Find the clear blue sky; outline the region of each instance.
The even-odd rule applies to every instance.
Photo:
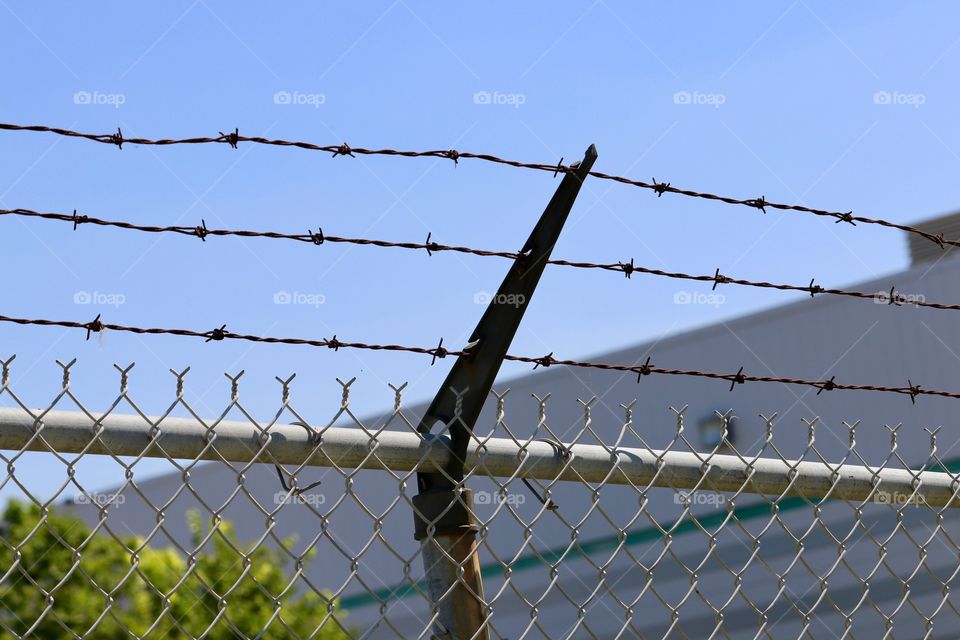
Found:
[[[1,0],[0,33],[5,53],[0,120],[148,137],[208,136],[238,127],[241,134],[406,149],[455,148],[538,162],[576,159],[591,142],[599,148],[598,170],[739,197],[801,203],[909,222],[955,208],[960,137],[956,122],[959,6],[949,2],[750,2],[675,6],[647,2],[434,4],[413,2],[323,3],[286,2],[254,7],[212,0],[58,5]],[[240,333],[422,345],[461,346],[484,308],[474,302],[477,292],[495,291],[509,264],[495,259],[343,246],[313,246],[252,239],[160,237],[35,220],[1,218],[2,314],[87,321],[100,312],[109,323],[207,330],[223,324]],[[258,146],[114,147],[43,134],[0,133],[0,207],[83,213],[138,222],[301,232],[321,226],[326,233],[422,242],[430,231],[438,242],[517,250],[558,183],[550,175],[471,161],[366,157],[332,159],[323,153]],[[117,390],[115,363],[137,362],[130,388],[146,412],[157,413],[171,401],[175,384],[167,369],[191,366],[186,395],[199,414],[215,415],[229,399],[224,371],[246,370],[241,395],[253,412],[266,417],[279,401],[275,377],[297,372],[294,403],[313,420],[333,415],[340,392],[334,379],[355,377],[355,408],[364,415],[390,404],[389,382],[410,381],[409,401],[432,397],[451,361],[433,367],[421,356],[107,334],[85,343],[81,330],[0,326],[0,355],[17,354],[12,386],[32,405],[48,404],[61,382],[55,361],[76,358],[74,389],[92,409],[104,409]],[[756,211],[588,180],[554,256],[604,262],[629,259],[656,268],[806,284],[844,285],[905,267],[907,243],[898,231],[842,225],[804,214]],[[632,278],[558,268],[548,269],[511,351],[518,354],[584,357],[798,298],[784,293],[724,287],[722,305],[675,305],[676,291],[709,292],[709,287],[637,275]],[[276,305],[273,296],[282,291],[312,295],[321,305]],[[876,104],[877,91],[914,104]],[[74,302],[82,292],[99,294],[91,305]],[[502,377],[518,375],[528,368],[504,366]],[[694,104],[677,104],[676,93],[687,92]],[[478,105],[477,92],[498,96]]]

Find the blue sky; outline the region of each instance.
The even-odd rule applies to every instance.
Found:
[[[469,7],[405,1],[354,3],[273,3],[269,8],[209,0],[57,6],[1,0],[0,33],[6,53],[0,121],[148,137],[209,136],[220,131],[352,146],[469,150],[534,162],[577,159],[591,142],[600,150],[596,170],[743,198],[759,197],[911,222],[955,208],[960,136],[956,123],[957,4],[778,2],[684,5],[605,1],[547,5],[498,2]],[[504,260],[332,245],[320,247],[254,239],[162,237],[8,217],[0,220],[2,315],[87,321],[99,312],[108,323],[207,330],[224,324],[239,333],[421,345],[461,346],[483,311],[477,295],[495,290],[509,266]],[[0,136],[0,206],[86,214],[147,224],[184,224],[300,233],[319,226],[328,234],[443,243],[518,250],[557,184],[551,175],[476,162],[378,157],[336,158],[317,152],[259,146],[114,147],[44,134],[2,132]],[[294,403],[313,419],[332,416],[341,393],[334,379],[358,377],[353,390],[358,413],[371,414],[392,400],[386,383],[408,381],[410,401],[432,397],[450,365],[410,354],[385,354],[107,333],[87,343],[81,330],[0,326],[0,357],[16,353],[12,387],[31,405],[47,405],[62,379],[55,361],[75,358],[74,390],[93,409],[105,409],[119,385],[112,365],[136,362],[130,390],[146,412],[159,413],[174,397],[170,370],[191,366],[186,397],[200,414],[215,415],[229,399],[224,371],[245,370],[241,396],[254,413],[267,416],[279,403],[277,377],[296,372]],[[909,260],[901,233],[863,225],[854,228],[800,213],[769,213],[588,180],[555,251],[555,257],[603,262],[632,259],[647,267],[804,284],[843,285],[904,268]],[[549,267],[511,350],[516,354],[580,358],[797,299],[779,292],[723,287],[721,305],[675,304],[676,292],[709,292],[709,285]],[[296,292],[315,304],[275,305],[277,292]],[[517,376],[529,368],[506,365],[501,377]],[[878,105],[877,91],[895,98]]]

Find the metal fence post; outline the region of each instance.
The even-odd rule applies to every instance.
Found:
[[[471,492],[463,486],[465,461],[474,426],[580,189],[597,157],[596,148],[591,144],[582,160],[569,168],[472,334],[463,354],[457,360],[418,426],[418,432],[426,438],[436,423],[447,426],[451,451],[448,464],[441,470],[418,474],[418,494],[413,501],[416,538],[420,543],[430,596],[436,613],[433,636],[453,640],[487,640],[487,606],[484,601],[476,541],[477,527],[473,513]]]

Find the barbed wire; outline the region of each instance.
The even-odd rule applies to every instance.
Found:
[[[81,329],[86,331],[88,341],[92,333],[100,333],[106,330],[143,334],[204,338],[205,342],[229,340],[236,340],[260,343],[298,345],[329,348],[337,351],[341,348],[415,353],[432,356],[431,364],[448,356],[460,357],[469,353],[469,346],[461,351],[443,347],[443,338],[434,348],[389,344],[373,344],[339,340],[336,334],[330,339],[312,339],[262,336],[236,333],[227,330],[226,324],[208,331],[173,328],[146,328],[103,322],[99,313],[94,320],[86,322],[11,317],[0,315],[0,322],[27,325]],[[867,385],[836,382],[834,375],[828,380],[808,380],[799,378],[755,375],[746,374],[742,366],[734,373],[666,368],[652,365],[649,356],[644,364],[624,364],[558,359],[551,353],[540,357],[505,355],[504,360],[535,365],[534,369],[555,365],[632,373],[637,375],[637,383],[645,376],[653,374],[704,378],[729,381],[731,391],[739,384],[750,382],[780,383],[818,388],[818,394],[824,391],[842,390],[888,392],[910,396],[912,403],[920,395],[960,398],[960,392],[924,388],[908,379],[908,386],[902,387]]]
[[[168,233],[196,237],[204,241],[207,236],[232,236],[289,240],[318,245],[328,242],[413,250],[425,250],[430,254],[446,251],[486,257],[496,257],[516,260],[522,255],[515,252],[485,250],[462,246],[440,244],[432,240],[432,234],[428,234],[426,242],[398,242],[375,239],[325,235],[321,229],[300,234],[279,232],[208,228],[204,219],[199,226],[158,226],[137,224],[127,221],[108,220],[76,213],[40,212],[22,208],[12,209],[0,209],[0,216],[7,215],[45,219],[70,223],[76,231],[79,225],[87,224],[150,233]],[[629,262],[599,263],[557,259],[547,260],[548,264],[585,269],[595,269],[622,273],[628,278],[637,273],[690,281],[713,282],[713,289],[724,284],[809,293],[811,297],[821,294],[859,298],[894,306],[911,305],[943,310],[960,310],[960,304],[929,302],[919,296],[901,294],[893,286],[889,292],[868,292],[828,288],[816,284],[813,278],[808,285],[783,284],[735,278],[721,274],[718,268],[714,274],[697,275],[670,271],[635,265],[632,257]]]
[[[559,173],[571,173],[577,168],[573,165],[563,165],[563,158],[556,164],[520,162],[489,154],[460,151],[454,149],[418,151],[353,147],[345,143],[337,145],[320,145],[308,142],[239,135],[238,128],[231,133],[220,132],[217,137],[205,137],[152,139],[135,137],[126,138],[118,127],[117,133],[101,134],[84,133],[67,129],[40,125],[23,125],[0,123],[0,130],[42,132],[83,139],[116,146],[121,149],[124,143],[140,145],[225,144],[235,148],[242,142],[274,146],[293,147],[330,153],[334,156],[378,155],[408,157],[428,157],[450,159],[456,164],[462,159],[476,159],[513,167],[552,172],[555,176]],[[749,207],[765,213],[767,208],[779,210],[801,212],[834,219],[836,223],[844,222],[854,226],[858,223],[871,224],[896,229],[922,237],[944,249],[948,246],[960,246],[960,240],[946,239],[943,233],[934,234],[915,227],[878,218],[856,215],[851,211],[843,212],[769,201],[764,197],[742,199],[675,187],[671,183],[658,181],[654,178],[649,182],[591,170],[589,176],[654,191],[659,197],[667,193]]]

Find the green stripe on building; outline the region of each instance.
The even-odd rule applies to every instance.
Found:
[[[716,527],[732,516],[741,521],[751,520],[773,513],[773,506],[765,501],[695,518],[689,517],[671,524],[662,523],[616,535],[600,537],[578,544],[557,546],[539,553],[529,552],[508,565],[494,562],[481,565],[481,575],[485,578],[503,577],[508,569],[510,574],[542,567],[547,568],[565,558],[569,560],[586,558],[599,553],[616,549],[620,545],[630,547],[652,542],[664,538],[664,531],[673,536],[691,533],[703,528]],[[346,609],[359,608],[405,598],[426,590],[426,582],[422,580],[413,583],[407,582],[369,592],[340,598],[338,608]],[[787,497],[777,503],[777,512],[791,511],[819,503],[800,497]],[[950,473],[960,471],[960,458],[954,458],[944,462],[943,468]],[[922,469],[931,470],[931,464]]]

